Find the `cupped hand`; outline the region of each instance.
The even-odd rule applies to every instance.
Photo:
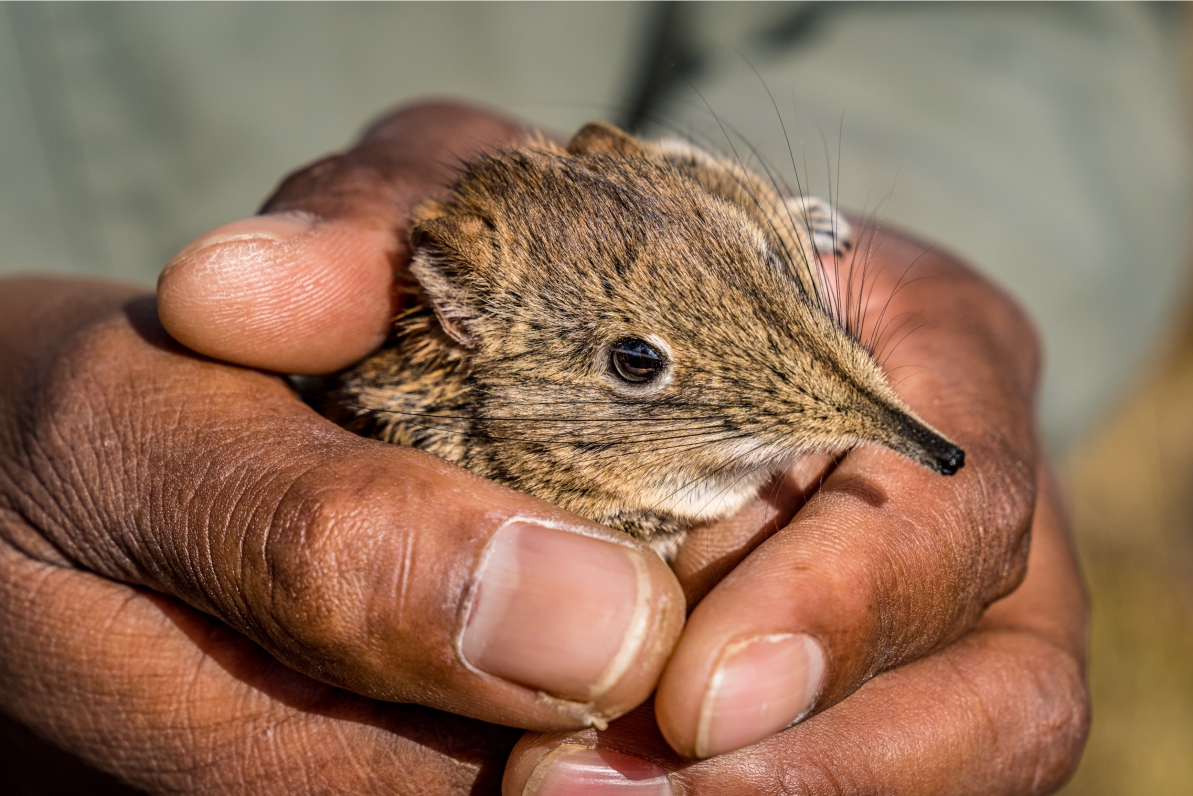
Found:
[[[694,535],[674,567],[694,609],[652,702],[601,732],[526,736],[512,755],[504,792],[548,796],[577,793],[755,793],[1014,794],[1050,792],[1068,779],[1079,758],[1089,723],[1085,669],[1087,608],[1056,483],[1036,452],[1031,419],[1037,353],[1030,327],[1010,301],[951,257],[907,238],[864,235],[858,258],[829,265],[832,285],[851,297],[863,338],[882,318],[893,319],[875,345],[902,397],[925,419],[964,446],[967,466],[951,479],[933,474],[879,448],[857,448],[818,481],[815,467],[775,486],[773,505]]]
[[[800,718],[827,710],[881,673],[915,662],[931,683],[963,645],[990,644],[994,653],[970,667],[987,679],[969,708],[1011,709],[1020,691],[1030,693],[1035,672],[1059,687],[1034,715],[997,714],[1018,724],[997,727],[1005,748],[1046,761],[1035,785],[1046,789],[1075,764],[1087,722],[1083,668],[1085,616],[1078,577],[1064,546],[1065,530],[1054,501],[1035,512],[1040,468],[1032,419],[1039,350],[1029,322],[1003,294],[948,255],[913,240],[872,230],[862,234],[854,256],[827,264],[833,290],[860,337],[872,343],[903,397],[920,415],[966,448],[968,465],[953,479],[931,473],[879,448],[858,448],[826,474],[814,460],[733,521],[691,535],[674,566],[694,611],[661,680],[647,729],[657,725],[671,748],[688,757],[714,757],[756,743]],[[1033,522],[1045,524],[1056,539],[1047,564],[1057,589],[1037,606],[1063,634],[1049,639],[1055,654],[1043,656],[1012,634],[990,634],[982,617],[989,604],[1012,591],[1025,576]],[[920,771],[947,791],[979,770],[952,764],[949,750],[980,754],[992,736],[969,731],[970,743],[949,745],[955,733],[973,730],[979,715],[953,713],[905,727],[904,742],[919,741],[939,765]],[[336,216],[337,176],[301,175],[270,204],[273,210],[307,210],[314,195],[322,215]],[[844,777],[869,765],[860,758],[839,754],[834,774]],[[863,710],[846,731],[872,735],[877,719]],[[191,284],[193,307],[213,303],[201,279]],[[229,356],[215,341],[198,338],[191,344],[214,356]],[[710,764],[706,787],[734,787]],[[1016,767],[1000,781],[1012,789],[1026,769]],[[767,771],[779,778],[790,756],[779,756]],[[1004,682],[996,676],[1002,661],[1016,664]],[[942,695],[961,686],[947,677],[937,684]],[[524,773],[526,759],[543,760],[526,752],[510,771]],[[738,759],[756,767],[759,759],[747,748]],[[1056,732],[1038,732],[1041,723],[1056,719]],[[642,740],[646,749],[656,738],[653,728]]]
[[[856,255],[827,265],[829,289],[861,340],[870,341],[902,399],[928,422],[966,450],[966,465],[954,476],[944,476],[877,446],[856,447],[823,477],[790,522],[760,544],[749,524],[705,530],[678,563],[693,604],[713,573],[725,573],[696,606],[661,681],[655,705],[662,732],[677,752],[705,758],[749,745],[807,715],[838,703],[875,675],[918,659],[952,642],[974,626],[990,603],[1014,590],[1025,574],[1039,465],[1032,419],[1038,352],[1030,325],[1012,302],[954,258],[908,238],[872,230],[862,234]]]
[[[983,616],[984,609],[1023,578],[1031,522],[1044,537],[1049,501],[1034,510],[1038,465],[1030,420],[1036,353],[1031,331],[1011,303],[949,257],[929,252],[901,279],[925,247],[895,238],[865,244],[875,298],[895,293],[889,307],[864,301],[862,316],[916,332],[889,340],[885,360],[904,398],[926,419],[967,448],[967,468],[950,480],[881,451],[858,448],[826,476],[806,472],[734,522],[693,535],[676,566],[692,604],[703,596],[663,676],[656,701],[599,734],[528,736],[507,772],[507,789],[563,794],[577,776],[643,776],[672,771],[668,786],[735,792],[750,782],[820,793],[826,781],[857,792],[912,792],[917,770],[942,793],[948,781],[982,791],[974,775],[1024,775],[1024,760],[1051,761],[1033,770],[1042,789],[1074,763],[1084,728],[1083,605],[1058,518],[1051,562],[1042,571],[1033,549],[1032,577],[1056,581],[1001,628],[988,625],[1004,606],[1023,605],[1026,586]],[[185,399],[166,390],[149,391],[170,407],[173,437],[153,425],[136,428],[177,451],[165,469],[202,469],[201,488],[164,479],[153,498],[138,497],[101,531],[83,530],[83,555],[66,540],[14,545],[25,557],[151,586],[217,615],[302,672],[371,696],[412,701],[543,730],[614,716],[647,694],[678,628],[679,586],[653,561],[623,564],[634,545],[412,452],[347,437],[296,407],[274,379],[183,356],[159,338],[153,356],[185,361],[206,388]],[[187,247],[161,278],[160,319],[175,338],[207,357],[265,370],[320,374],[347,365],[379,344],[403,295],[404,219],[415,202],[449,181],[456,160],[520,132],[502,121],[450,106],[425,106],[400,113],[372,129],[357,148],[292,176],[267,205],[268,215],[227,226]],[[371,769],[368,752],[347,753],[335,711],[300,704],[287,723],[313,722],[312,743],[286,751],[270,739],[225,733],[243,717],[235,699],[206,701],[223,721],[199,742],[226,751],[257,750],[256,771]],[[109,385],[68,356],[65,371],[80,374],[106,412],[165,379],[150,367]],[[121,322],[143,344],[154,324],[111,320],[111,301],[77,326],[60,326],[49,337],[82,340]],[[485,595],[504,613],[540,617],[563,605],[556,621],[495,623],[511,643],[464,644],[468,627],[492,625]],[[97,439],[106,457],[87,452],[85,459],[131,465],[121,486],[135,495],[141,439]],[[370,743],[443,766],[467,754],[399,744],[374,721]],[[560,547],[506,520],[527,510],[544,522],[583,529]],[[643,610],[656,628],[588,642],[600,625],[581,613],[586,602],[600,605],[609,626],[642,628]],[[71,464],[84,518],[112,505],[87,494],[95,472]],[[236,495],[249,487],[275,487],[300,508],[290,513]],[[43,372],[64,347],[30,348],[23,339],[15,359]],[[586,579],[565,568],[554,585],[537,577],[577,554],[600,570]],[[216,442],[194,432],[186,407],[215,410]],[[154,719],[178,727],[195,709],[176,697]],[[34,727],[76,750],[51,720],[10,708]],[[63,448],[61,427],[90,428],[65,411],[47,436]],[[16,512],[17,525],[43,537],[41,515]],[[321,700],[395,711],[337,691]],[[625,649],[637,652],[614,688],[592,701],[626,659]],[[576,547],[595,538],[620,550],[606,557]],[[987,770],[950,764],[967,754],[986,755]],[[660,745],[663,737],[684,756],[722,755],[693,766]],[[405,726],[434,727],[442,714],[423,712]],[[280,623],[269,612],[294,602],[302,607]],[[475,588],[477,571],[495,575],[494,588]],[[820,714],[753,747],[797,717]],[[118,659],[133,684],[141,662]],[[172,501],[184,507],[173,514],[146,510]],[[607,611],[610,596],[629,594],[629,603]],[[211,551],[234,549],[221,570]],[[87,547],[96,538],[113,537],[112,549]],[[177,742],[171,764],[194,752]],[[568,657],[579,645],[597,649],[592,656]],[[558,595],[560,585],[600,593]],[[413,531],[440,527],[440,542]],[[305,523],[303,510],[335,520]],[[58,714],[80,701],[58,698]],[[471,759],[493,760],[492,744]],[[799,779],[808,765],[825,777]],[[75,299],[102,303],[96,290]],[[270,466],[303,476],[277,478]]]
[[[424,453],[358,438],[333,426],[300,402],[280,377],[249,368],[315,373],[344,365],[379,342],[401,291],[390,290],[404,254],[404,224],[411,205],[449,184],[456,161],[520,131],[480,112],[426,105],[374,127],[350,155],[324,161],[285,183],[274,203],[292,212],[225,227],[183,252],[162,278],[160,318],[195,354],[164,332],[153,297],[111,284],[32,278],[7,281],[0,290],[0,639],[0,708],[44,737],[143,789],[215,792],[466,792],[498,767],[513,740],[503,729],[442,712],[540,731],[603,724],[649,696],[682,626],[685,602],[667,565],[632,539],[481,479]]]
[[[1040,474],[1039,500],[1032,527],[1033,540],[1026,579],[1015,592],[992,605],[974,628],[941,651],[873,678],[847,699],[801,723],[747,747],[702,761],[678,756],[663,738],[649,703],[609,726],[608,730],[558,734],[529,733],[516,745],[506,772],[503,792],[509,796],[598,796],[753,795],[906,794],[910,796],[1020,796],[1049,793],[1068,780],[1079,759],[1089,723],[1088,694],[1085,681],[1086,605],[1055,480],[1047,470]]]

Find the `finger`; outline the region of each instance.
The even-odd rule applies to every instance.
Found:
[[[990,289],[942,255],[928,254],[920,267],[934,278],[920,282],[921,294],[898,298],[919,311],[936,327],[908,340],[888,362],[893,369],[918,362],[923,372],[899,386],[911,406],[966,449],[967,465],[949,479],[883,449],[862,446],[845,457],[790,525],[751,553],[696,608],[659,686],[656,708],[663,733],[681,753],[705,758],[749,745],[810,713],[838,702],[876,674],[915,659],[955,639],[976,622],[987,605],[1016,586],[1024,570],[1034,489],[1034,442],[1031,423],[1031,382],[1034,365],[1019,363],[1015,327],[977,316],[990,302]],[[949,298],[943,309],[933,312],[932,295]],[[889,257],[912,259],[891,241]]]
[[[257,217],[228,224],[195,241],[169,264],[158,280],[158,303],[163,324],[174,338],[195,351],[215,358],[260,369],[296,373],[332,372],[361,358],[382,343],[396,308],[393,271],[398,249],[394,233],[358,226],[349,221],[321,221],[310,215],[285,214]]]
[[[263,215],[225,225],[192,242],[173,259],[159,279],[159,311],[165,328],[185,346],[214,358],[277,372],[318,374],[341,369],[375,349],[387,336],[390,321],[401,302],[403,287],[395,277],[408,259],[408,219],[417,203],[447,190],[458,174],[459,165],[486,149],[526,134],[508,120],[463,105],[427,103],[406,108],[375,124],[350,150],[318,161],[288,177],[265,205]]]
[[[762,543],[787,526],[816,491],[836,464],[832,457],[821,453],[803,457],[790,468],[776,475],[759,490],[758,498],[748,503],[729,518],[694,527],[684,537],[670,565],[683,589],[689,610],[693,609],[708,592]]]
[[[1087,610],[1053,481],[1043,485],[1028,576],[1019,590],[994,605],[975,631],[941,652],[873,679],[848,699],[813,718],[747,748],[699,762],[676,755],[658,731],[647,704],[611,725],[608,730],[546,735],[527,733],[512,753],[502,789],[506,796],[557,796],[574,793],[627,794],[800,794],[876,793],[927,796],[934,794],[1034,794],[1051,792],[1065,782],[1077,764],[1089,724],[1088,690],[1084,679]]]
[[[6,653],[0,657],[0,707],[39,735],[127,783],[150,792],[234,793],[376,793],[463,794],[495,790],[516,731],[412,706],[383,705],[330,687],[285,668],[243,637],[176,602],[82,572],[37,562],[0,543],[0,634]]]
[[[6,450],[21,451],[22,464],[9,472],[20,516],[34,518],[60,560],[174,596],[223,619],[296,669],[329,683],[380,699],[418,703],[501,723],[532,727],[598,725],[640,703],[651,692],[683,622],[683,596],[665,564],[639,543],[525,495],[507,490],[421,452],[362,439],[336,428],[298,401],[280,379],[185,356],[155,324],[151,305],[143,315],[130,305],[128,316],[86,324],[63,302],[70,323],[84,325],[66,336],[73,344],[17,401],[38,406],[34,423],[3,430]]]

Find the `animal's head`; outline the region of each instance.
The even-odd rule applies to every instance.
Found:
[[[545,142],[500,153],[472,164],[449,200],[422,207],[412,236],[417,255],[412,266],[447,334],[466,349],[478,413],[477,432],[494,442],[496,468],[511,479],[586,480],[606,487],[623,482],[629,506],[655,502],[663,510],[692,517],[716,516],[741,500],[738,487],[755,488],[759,478],[802,452],[840,452],[860,442],[881,443],[939,472],[952,473],[963,464],[961,450],[921,421],[896,397],[873,358],[822,310],[792,270],[794,256],[747,205],[718,196],[686,165],[611,127],[590,124],[565,149]]]

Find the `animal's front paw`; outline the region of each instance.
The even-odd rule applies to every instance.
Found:
[[[788,209],[794,222],[805,226],[817,253],[821,255],[835,254],[840,257],[852,250],[854,245],[854,233],[850,224],[825,200],[815,197],[805,197],[801,196],[787,200]]]

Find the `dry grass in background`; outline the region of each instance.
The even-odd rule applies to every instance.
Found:
[[[1083,762],[1071,784],[1062,792],[1067,795],[1162,796],[1193,793],[1193,302],[1189,304],[1182,334],[1153,374],[1124,406],[1073,452],[1065,464],[1077,540],[1092,599],[1092,650],[1090,674],[1094,706],[1094,724]]]
[[[1157,366],[1121,409],[1077,447],[1064,464],[1078,548],[1092,601],[1092,650],[1090,668],[1094,722],[1082,763],[1063,796],[1193,796],[1193,291],[1186,299],[1183,322]],[[1193,47],[1187,46],[1189,84],[1193,89]],[[1188,39],[1193,42],[1193,17],[1189,18]]]

